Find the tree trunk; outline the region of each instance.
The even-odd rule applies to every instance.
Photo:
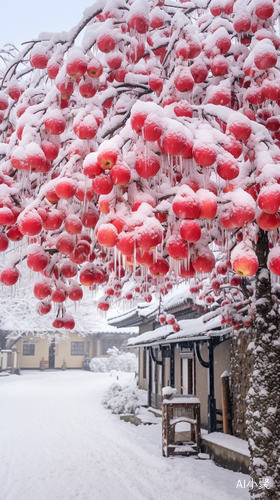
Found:
[[[254,369],[251,379],[251,386],[247,398],[247,432],[250,454],[250,473],[252,487],[250,491],[252,500],[275,500],[280,499],[280,427],[279,423],[280,413],[280,366],[279,317],[277,303],[273,296],[270,278],[270,273],[267,267],[267,257],[269,249],[267,233],[260,229],[256,251],[259,261],[259,267],[256,277],[254,320],[253,325],[253,340],[251,344],[254,361]]]

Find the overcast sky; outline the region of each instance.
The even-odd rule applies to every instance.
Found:
[[[37,37],[39,33],[44,31],[53,32],[67,31],[76,24],[81,19],[84,9],[93,4],[95,0],[0,0],[0,13],[1,17],[0,40],[0,48],[7,42],[13,42],[19,49],[21,42],[27,41]]]

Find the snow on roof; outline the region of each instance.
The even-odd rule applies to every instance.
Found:
[[[108,318],[108,323],[112,325],[117,325],[124,322],[128,325],[130,320],[135,321],[140,318],[153,319],[157,315],[159,306],[159,300],[153,297],[153,301],[149,304],[145,303],[140,303],[135,307],[125,312],[112,315]],[[204,306],[205,302],[199,299],[190,293],[188,286],[184,283],[171,290],[167,295],[163,297],[163,310],[168,311],[173,310],[188,303]]]
[[[231,327],[217,331],[216,329],[221,327],[221,316],[217,317],[205,322],[204,321],[203,316],[198,318],[186,320],[182,320],[178,322],[181,328],[181,331],[175,333],[173,330],[172,325],[167,325],[160,327],[155,330],[146,332],[134,338],[129,338],[127,346],[133,346],[148,345],[154,343],[166,343],[193,339],[198,337],[209,338],[214,335],[218,334],[222,335],[231,331]]]
[[[204,305],[204,302],[199,300],[198,299],[194,300],[194,295],[190,293],[189,288],[186,284],[181,284],[178,286],[171,290],[163,299],[163,306],[165,311],[178,307],[188,302]],[[139,310],[139,315],[146,317],[152,315],[153,312],[157,311],[158,305],[158,301],[155,301],[146,308],[140,311]]]

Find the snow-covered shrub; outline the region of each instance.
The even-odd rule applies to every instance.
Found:
[[[139,412],[139,408],[141,404],[140,399],[140,393],[138,388],[127,386],[122,387],[119,383],[113,383],[103,397],[102,402],[103,406],[108,409],[111,409],[113,414],[136,414]]]
[[[127,372],[133,372],[137,371],[138,367],[138,359],[134,353],[127,352],[123,352],[119,351],[116,347],[108,349],[108,358],[93,358],[90,362],[90,370],[96,372],[108,372],[112,370],[122,371]]]
[[[106,372],[108,371],[107,367],[107,363],[108,359],[106,358],[92,358],[90,362],[90,370],[94,372]]]

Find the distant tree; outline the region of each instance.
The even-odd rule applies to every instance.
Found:
[[[251,475],[255,482],[266,477],[270,488],[254,486],[251,499],[279,499],[280,483],[279,467],[280,445],[279,414],[280,396],[279,286],[275,277],[280,275],[279,217],[280,197],[280,78],[278,50],[280,42],[274,28],[280,6],[271,0],[217,0],[183,3],[176,0],[117,0],[97,2],[86,10],[82,19],[69,33],[53,34],[26,43],[20,52],[6,47],[0,97],[1,142],[0,149],[0,250],[4,252],[22,239],[20,250],[1,272],[0,281],[10,287],[18,281],[23,260],[37,275],[33,293],[38,300],[37,313],[44,315],[55,309],[54,327],[72,329],[76,322],[66,310],[66,300],[79,301],[83,296],[83,285],[95,290],[102,284],[104,293],[97,306],[106,312],[111,302],[123,296],[128,300],[138,293],[149,303],[155,290],[163,295],[181,280],[197,278],[192,290],[200,293],[208,305],[219,300],[223,321],[237,328],[253,326],[253,349],[255,364],[248,400],[248,433],[251,456]],[[161,322],[169,321],[177,332],[179,325],[161,311]],[[81,48],[75,45],[80,32],[84,32]]]

